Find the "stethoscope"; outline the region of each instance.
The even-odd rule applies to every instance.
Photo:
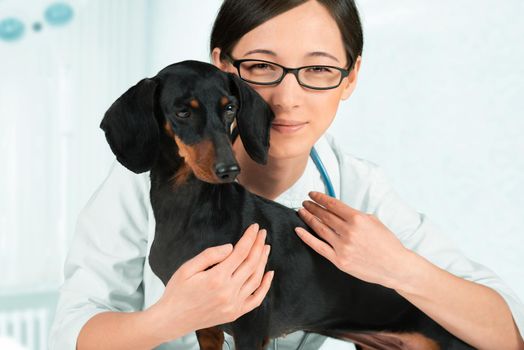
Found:
[[[318,154],[318,153],[314,147],[313,147],[310,152],[310,156],[317,168],[319,172],[326,187],[328,195],[334,198],[336,198],[336,196],[334,188],[330,178],[325,167]]]

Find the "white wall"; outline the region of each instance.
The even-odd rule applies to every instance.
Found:
[[[0,3],[0,19],[15,15],[27,25],[24,36],[16,42],[0,41],[0,164],[0,263],[3,271],[0,287],[3,291],[55,288],[62,280],[62,266],[78,212],[106,174],[113,157],[98,126],[105,111],[118,95],[146,74],[144,27],[146,6],[143,1],[135,1],[134,6],[128,7],[126,0],[106,2],[98,1],[67,1],[74,9],[74,20],[62,27],[49,26],[43,19],[43,13],[50,1],[33,0],[25,4],[5,0]],[[40,32],[32,31],[32,24],[38,21],[44,25]]]
[[[490,1],[480,0],[440,1],[401,0],[393,2],[385,0],[361,0],[366,40],[364,58],[358,89],[349,101],[342,105],[332,131],[346,143],[346,148],[356,155],[372,160],[383,166],[401,195],[418,210],[425,213],[472,258],[490,267],[524,299],[524,168],[524,100],[521,95],[524,90],[524,47],[521,42],[524,37],[524,2],[518,0]]]

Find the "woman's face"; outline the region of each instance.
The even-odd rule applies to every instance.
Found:
[[[259,59],[274,62],[290,68],[311,65],[329,65],[344,68],[348,66],[341,33],[335,21],[324,7],[315,1],[310,1],[271,19],[244,35],[233,49],[231,56],[235,59]],[[360,61],[359,57],[355,69],[344,79],[339,87],[331,90],[314,90],[300,86],[293,74],[287,74],[278,85],[265,86],[250,84],[270,106],[275,114],[275,119],[271,128],[269,157],[280,159],[300,156],[310,152],[311,148],[333,121],[340,101],[349,97],[355,87]],[[219,62],[220,49],[216,48],[212,54],[215,63],[220,69],[237,74],[237,69],[227,62]]]

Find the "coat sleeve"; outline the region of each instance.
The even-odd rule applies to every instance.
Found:
[[[437,227],[429,220],[427,216],[412,209],[402,200],[393,188],[380,167],[373,165],[370,174],[371,182],[367,192],[367,199],[368,207],[366,211],[375,215],[393,232],[397,235],[405,247],[424,257],[436,265],[459,277],[490,287],[501,295],[508,305],[521,335],[524,335],[524,306],[522,302],[504,281],[488,268],[466,257],[449,238],[440,232]]]
[[[108,176],[79,214],[74,235],[64,267],[64,282],[60,289],[60,293],[54,321],[52,325],[49,340],[49,348],[53,350],[74,350],[79,332],[85,323],[96,314],[106,311],[134,311],[142,309],[144,300],[143,287],[143,276],[145,259],[147,252],[147,240],[148,206],[149,200],[147,174],[135,175],[116,162],[112,166]]]

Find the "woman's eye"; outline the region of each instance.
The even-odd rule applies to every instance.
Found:
[[[318,66],[316,67],[310,67],[309,70],[310,72],[317,73],[328,73],[332,71],[327,67],[322,66]]]
[[[192,114],[188,111],[179,111],[175,113],[177,117],[182,118],[187,118]]]
[[[251,65],[247,68],[251,71],[256,70],[262,71],[263,70],[268,70],[273,68],[271,65],[263,63],[258,63],[256,64]]]

